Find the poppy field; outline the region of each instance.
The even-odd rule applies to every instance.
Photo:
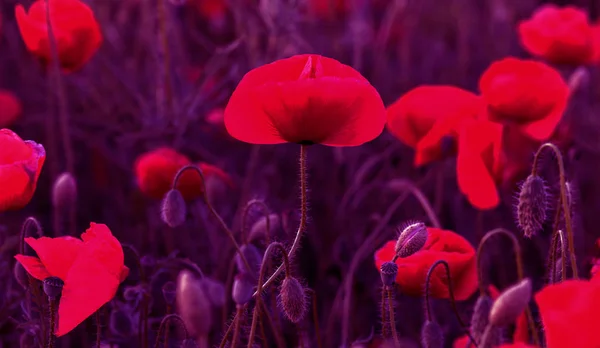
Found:
[[[600,312],[600,18],[600,2],[593,0],[552,1],[522,0],[5,0],[0,2],[0,347],[51,348],[287,347],[302,348],[600,348],[597,319]]]

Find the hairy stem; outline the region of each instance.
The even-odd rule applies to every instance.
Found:
[[[156,87],[156,97],[158,110],[162,111],[160,114],[168,119],[171,117],[172,105],[173,100],[172,99],[173,92],[172,92],[170,72],[170,57],[167,30],[167,12],[165,0],[157,0],[157,22],[158,20],[157,44],[158,62],[163,65],[161,66],[162,72]]]
[[[235,348],[239,339],[241,321],[242,313],[243,306],[238,305],[237,308],[236,318],[235,320],[234,327],[233,336],[231,344],[231,348]]]
[[[270,242],[270,233],[271,229],[270,222],[269,209],[267,205],[261,200],[254,199],[249,201],[244,208],[242,215],[241,226],[241,230],[242,240],[244,244],[248,244],[248,239],[247,218],[249,214],[251,207],[256,205],[260,207],[266,221],[266,243],[269,244]]]
[[[55,321],[56,315],[56,302],[55,304],[56,299],[51,297],[48,297],[49,304],[50,320],[50,326],[48,332],[49,332],[48,339],[47,347],[49,348],[53,348],[54,346],[55,335],[54,334],[54,329],[56,325]]]
[[[317,341],[317,346],[318,348],[322,348],[322,341],[320,331],[318,312],[318,308],[317,295],[315,291],[311,289],[306,290],[308,291],[311,297],[312,307],[313,321],[316,339]]]
[[[387,328],[389,324],[388,320],[387,311],[387,296],[386,287],[382,285],[381,292],[381,310],[382,332],[382,338],[387,339],[389,335],[387,331]]]
[[[100,310],[99,310],[95,312],[96,328],[96,348],[100,348],[101,344],[101,329]]]
[[[394,300],[393,288],[386,286],[387,290],[388,307],[389,309],[390,326],[392,334],[393,339],[396,347],[400,347],[400,343],[396,327],[395,315]]]

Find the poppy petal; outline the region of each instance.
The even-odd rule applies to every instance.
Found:
[[[120,279],[124,261],[124,254],[120,243],[112,234],[108,226],[103,224],[91,223],[89,228],[80,236],[84,242],[84,250],[86,257],[94,259],[104,266],[111,275],[116,279]]]
[[[59,278],[64,281],[71,267],[78,256],[83,244],[81,240],[68,236],[55,238],[42,237],[36,239],[31,237],[25,238],[25,242],[36,252],[40,260],[51,275]]]
[[[44,265],[39,258],[30,256],[23,255],[17,254],[19,255],[15,255],[15,258],[24,268],[31,276],[39,280],[43,280],[47,278],[52,276],[48,271]]]

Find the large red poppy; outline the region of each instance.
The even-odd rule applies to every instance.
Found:
[[[51,0],[50,5],[50,13],[53,32],[56,39],[58,54],[60,65],[65,72],[71,72],[80,68],[92,57],[99,47],[102,41],[102,36],[99,25],[90,7],[80,0]],[[46,0],[36,0],[27,12],[21,4],[17,5],[15,11],[16,18],[25,44],[29,50],[47,65],[52,59],[46,19]]]
[[[534,139],[542,141],[546,140],[552,135],[566,108],[569,95],[569,88],[558,71],[543,63],[530,60],[523,60],[515,58],[505,58],[492,64],[482,75],[479,82],[479,86],[483,98],[487,105],[487,115],[489,120],[500,123],[518,126],[525,134]]]
[[[186,165],[191,165],[192,163],[188,157],[171,148],[163,147],[142,154],[138,157],[135,164],[135,172],[140,190],[149,197],[157,199],[162,199],[171,188],[175,177],[178,171]],[[204,187],[200,175],[193,170],[188,170],[183,173],[179,179],[176,187],[187,201],[202,197]],[[214,177],[225,182],[230,186],[234,185],[229,175],[219,168],[202,162],[196,164],[202,170],[206,180]]]
[[[55,238],[42,237],[37,239],[33,238],[25,238],[25,242],[36,251],[38,257],[19,255],[14,256],[32,277],[42,280],[52,276],[60,278],[64,284],[58,308],[58,325],[55,333],[58,337],[67,334],[115,296],[119,284],[127,277],[129,270],[124,264],[124,255],[121,245],[106,225],[91,223],[90,228],[81,235],[81,239],[68,236]]]
[[[43,146],[32,141],[24,141],[16,134],[8,129],[0,129],[0,172],[0,211],[20,209],[29,203],[35,191],[38,179],[44,163],[46,156]]]
[[[21,115],[22,111],[22,105],[20,101],[12,92],[5,90],[0,90],[0,128],[7,127],[11,125]]]
[[[315,55],[298,55],[258,67],[245,75],[233,93],[226,108],[224,118],[225,125],[231,136],[245,142],[259,144],[275,144],[288,142],[307,144],[318,143],[333,146],[356,146],[372,140],[382,132],[385,122],[385,109],[379,94],[358,71],[333,59]]]
[[[559,64],[578,65],[590,63],[594,57],[594,50],[593,31],[586,12],[571,6],[561,8],[552,4],[547,4],[538,8],[530,18],[521,22],[518,27],[521,43],[532,55],[544,58],[552,63]]]
[[[443,86],[420,86],[408,92],[387,108],[387,127],[389,131],[403,142],[416,150],[415,159],[415,165],[422,165],[441,158],[444,151],[442,140],[446,135],[454,139],[463,120],[476,118],[483,109],[481,99],[471,92],[455,87]]]
[[[397,259],[398,271],[396,281],[400,286],[401,291],[412,296],[419,296],[423,294],[426,276],[430,267],[438,260],[445,260],[449,265],[455,299],[464,300],[468,298],[477,290],[478,284],[475,255],[475,250],[468,241],[461,236],[451,231],[428,227],[428,238],[423,248],[410,256]],[[438,266],[432,275],[430,283],[430,295],[435,298],[449,298],[448,283],[445,270],[442,266]],[[375,262],[378,270],[384,262],[390,261],[394,258],[396,240],[388,242],[375,253]]]

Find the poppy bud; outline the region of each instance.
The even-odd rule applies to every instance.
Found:
[[[532,293],[532,285],[530,279],[526,278],[504,291],[495,301],[491,309],[489,317],[489,322],[496,327],[504,327],[514,322],[528,306]]]
[[[186,214],[186,204],[184,199],[181,193],[176,189],[171,189],[165,196],[162,202],[161,209],[161,217],[163,221],[168,225],[173,228],[179,226],[185,222]]]
[[[61,295],[62,290],[64,285],[64,283],[60,278],[51,276],[53,277],[51,277],[45,278],[43,282],[43,288],[44,292],[49,298],[54,299]]]
[[[518,224],[526,237],[530,238],[542,229],[542,225],[546,219],[546,213],[548,205],[548,196],[545,184],[542,178],[536,175],[529,175],[523,184],[520,191],[518,200],[517,211]]]
[[[26,290],[29,286],[29,279],[27,273],[24,268],[21,264],[20,262],[16,262],[13,271],[14,276],[18,283]]]
[[[226,299],[225,289],[224,285],[220,282],[216,280],[212,279],[208,277],[204,277],[201,281],[204,288],[205,292],[213,306],[217,307],[221,307],[225,305]]]
[[[253,278],[257,278],[260,267],[262,263],[263,256],[255,246],[251,244],[245,244],[240,247],[241,252],[244,256],[248,263],[251,268],[252,269],[248,269],[239,254],[236,253],[235,260],[237,268],[240,273],[246,273],[253,276]]]
[[[191,339],[184,339],[181,344],[180,348],[197,348],[198,346],[195,340]]]
[[[134,332],[134,325],[131,316],[126,311],[119,309],[113,309],[110,314],[109,323],[109,327],[112,334],[122,337],[126,338],[131,336]]]
[[[251,241],[264,236],[268,233],[272,237],[280,228],[280,218],[278,214],[271,214],[268,216],[269,222],[269,231],[267,231],[267,218],[263,216],[256,221],[252,226],[250,230],[248,239]]]
[[[163,297],[165,301],[168,306],[172,306],[175,302],[176,298],[176,286],[174,282],[170,281],[167,281],[162,287],[162,291]]]
[[[470,331],[473,338],[477,342],[481,342],[482,338],[484,334],[485,330],[489,323],[489,316],[491,309],[493,305],[493,300],[487,295],[483,295],[478,298],[475,305],[471,321]],[[495,346],[498,342],[499,335],[497,335],[497,329],[492,328],[494,335],[489,338],[491,343]]]
[[[192,337],[206,336],[210,332],[212,325],[212,308],[203,288],[200,280],[194,276],[192,272],[186,270],[179,272],[176,288],[176,301],[179,314],[189,332]]]
[[[392,262],[385,262],[381,265],[380,269],[381,275],[381,279],[384,286],[392,286],[395,282],[398,271],[398,267],[396,263]]]
[[[240,273],[235,276],[232,289],[232,297],[234,302],[238,305],[243,305],[247,303],[251,300],[254,290],[253,277],[252,277],[245,273]]]
[[[73,207],[76,202],[77,198],[77,187],[76,182],[73,176],[70,173],[66,172],[60,175],[54,182],[52,192],[52,202],[55,209],[62,211],[65,209],[72,209],[69,207]]]
[[[420,222],[416,222],[411,224],[407,226],[401,231],[397,240],[395,248],[395,252],[396,256],[402,258],[407,257],[415,253],[421,249],[425,244],[427,240],[428,236],[428,232],[427,228],[424,223]]]
[[[295,277],[286,277],[281,284],[279,298],[280,305],[284,314],[291,322],[296,323],[300,322],[303,318],[307,311],[307,301],[303,286],[300,283]]]
[[[549,283],[552,284],[560,282],[562,279],[562,265],[563,261],[561,256],[555,263],[554,268],[550,274],[550,276]]]
[[[444,348],[444,336],[441,327],[434,321],[426,321],[422,328],[421,337],[422,344],[424,348]]]

